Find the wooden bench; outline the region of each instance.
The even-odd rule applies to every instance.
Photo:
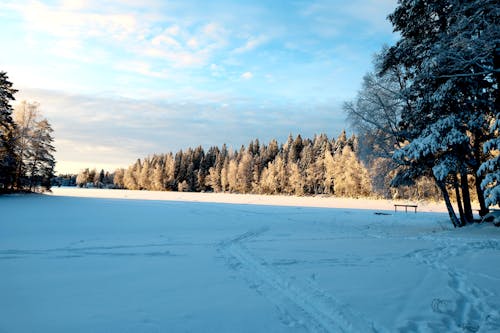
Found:
[[[407,204],[394,204],[394,208],[396,213],[398,207],[404,207],[405,209],[406,214],[408,211],[408,207],[413,208],[414,208],[414,211],[416,214],[417,210],[417,205]]]

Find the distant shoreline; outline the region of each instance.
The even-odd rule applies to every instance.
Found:
[[[444,203],[438,202],[422,202],[398,200],[393,200],[366,198],[348,198],[313,196],[301,196],[267,195],[245,194],[219,193],[182,192],[164,191],[150,191],[128,190],[102,189],[94,189],[70,187],[53,187],[52,190],[48,195],[59,196],[66,196],[98,198],[142,200],[156,200],[194,202],[217,203],[242,204],[307,207],[326,208],[361,209],[374,210],[387,210],[394,211],[394,204],[399,203],[414,203],[418,204],[418,208],[417,212],[447,212]]]

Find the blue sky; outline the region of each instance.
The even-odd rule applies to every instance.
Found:
[[[386,17],[395,8],[396,0],[375,0],[203,1],[193,0],[171,1],[148,0],[96,1],[92,0],[52,1],[4,1],[0,2],[0,70],[6,71],[19,92],[16,98],[38,101],[44,114],[55,128],[58,172],[75,172],[86,166],[111,169],[129,164],[139,157],[200,145],[207,147],[224,143],[237,148],[255,138],[265,142],[275,138],[282,142],[291,133],[307,136],[323,132],[334,138],[347,126],[341,104],[354,97],[364,74],[371,69],[371,57],[385,44],[393,44],[396,38]]]

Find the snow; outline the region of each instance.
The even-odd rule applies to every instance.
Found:
[[[394,212],[391,201],[324,198],[275,197],[241,195],[93,190],[60,188],[50,195],[14,195],[0,197],[0,332],[339,332],[405,331],[428,332],[492,332],[500,330],[500,230],[487,223],[453,230],[442,205],[419,204],[418,213]]]

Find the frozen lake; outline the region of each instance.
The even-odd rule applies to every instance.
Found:
[[[225,195],[225,199],[203,199],[199,196],[162,198],[158,193],[137,194],[132,191],[93,191],[56,189],[54,195],[0,196],[0,332],[337,332],[408,332],[491,332],[500,331],[500,229],[489,225],[476,225],[456,230],[451,227],[446,213],[430,207],[416,213],[393,212],[391,202],[329,199],[340,204],[337,208],[304,207],[315,204],[300,204],[300,198],[245,197]],[[254,205],[255,199],[266,205]]]

